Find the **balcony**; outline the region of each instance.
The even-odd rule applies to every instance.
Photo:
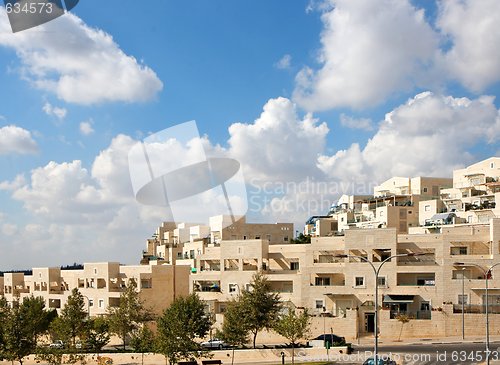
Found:
[[[465,305],[464,306],[464,313],[471,314],[486,314],[485,305],[479,304],[467,304]],[[488,312],[492,314],[500,314],[500,305],[489,305],[488,308]],[[462,305],[460,304],[453,304],[453,313],[462,313]]]

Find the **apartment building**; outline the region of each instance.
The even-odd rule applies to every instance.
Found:
[[[274,291],[280,294],[282,300],[293,303],[297,307],[308,308],[318,321],[351,339],[374,332],[375,277],[371,265],[363,260],[367,260],[376,267],[392,255],[409,255],[392,259],[384,264],[378,279],[381,326],[381,337],[398,337],[400,324],[395,317],[400,313],[407,313],[413,318],[407,326],[405,336],[434,336],[457,335],[461,327],[461,302],[466,303],[468,335],[482,335],[483,328],[476,324],[484,320],[485,286],[484,273],[480,270],[500,261],[500,218],[494,218],[487,224],[479,224],[462,227],[449,227],[438,233],[398,234],[396,228],[370,229],[351,229],[346,231],[344,236],[313,237],[310,244],[271,244],[264,239],[224,241],[206,246],[203,252],[193,260],[194,265],[190,277],[190,291],[196,292],[208,305],[211,310],[220,321],[227,302],[236,297],[243,289],[247,289],[255,273],[261,271],[265,273]],[[492,331],[500,331],[500,294],[500,272],[494,272],[490,276],[490,310],[492,314]],[[349,259],[340,257],[349,254]],[[462,294],[462,279],[465,290]]]
[[[419,215],[420,201],[440,198],[440,189],[452,187],[453,182],[451,178],[417,177],[412,178],[402,177],[393,177],[375,187],[373,195],[343,195],[336,204],[333,204],[327,216],[312,217],[306,222],[304,234],[315,236],[325,236],[339,234],[349,229],[362,228],[366,229],[381,228],[396,228],[397,233],[407,233],[410,228],[419,226]]]
[[[419,206],[420,215],[419,222],[421,226],[437,229],[444,225],[466,223],[488,223],[491,218],[500,216],[500,208],[497,204],[500,200],[500,157],[493,157],[458,170],[453,171],[453,187],[446,189],[441,189],[439,198],[420,201]]]
[[[217,244],[224,241],[263,239],[271,244],[288,243],[293,237],[293,223],[277,223],[273,224],[259,223],[247,223],[245,217],[236,217],[235,222],[229,215],[218,215],[220,216],[209,217],[209,225],[184,223],[164,222],[146,243],[146,248],[143,252],[143,264],[156,260],[174,263],[179,260],[178,265],[191,265],[193,262],[183,260],[193,259],[195,255],[201,253],[205,243]]]
[[[160,265],[156,264],[130,266],[123,266],[116,262],[105,262],[101,263],[84,263],[83,269],[67,270],[62,270],[58,267],[33,268],[31,276],[23,273],[5,273],[3,278],[2,291],[8,303],[29,296],[43,297],[46,303],[46,307],[58,310],[64,307],[68,297],[74,288],[78,288],[86,300],[86,308],[91,316],[104,315],[108,307],[118,306],[120,297],[130,279],[134,279],[137,284],[141,300],[155,313],[160,314],[173,300],[177,296],[188,295],[189,268],[185,266]]]

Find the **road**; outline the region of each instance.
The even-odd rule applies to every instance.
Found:
[[[423,341],[418,344],[381,345],[378,350],[382,354],[390,354],[394,360],[399,360],[397,364],[412,365],[417,364],[421,365],[442,364],[481,364],[485,362],[486,356],[484,342],[450,343],[433,343],[432,341],[426,342]],[[490,359],[492,363],[500,363],[500,341],[490,343],[491,354]],[[365,358],[374,350],[372,346],[355,346],[352,355]],[[338,363],[349,364],[359,364],[361,361],[350,362],[346,359],[348,361],[337,361]],[[342,360],[342,358],[337,359]]]

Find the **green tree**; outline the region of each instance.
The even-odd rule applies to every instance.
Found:
[[[165,356],[171,365],[176,363],[181,359],[194,359],[198,355],[204,352],[200,345],[194,340],[204,338],[210,330],[212,323],[210,317],[205,310],[205,306],[196,294],[192,294],[186,297],[180,297],[174,300],[170,306],[164,310],[163,314],[157,321],[158,334],[157,335],[157,351]]]
[[[97,317],[91,319],[88,332],[86,338],[86,343],[89,349],[97,353],[101,351],[102,347],[103,347],[110,341],[109,326],[109,321],[104,317]],[[82,347],[84,344],[82,342]]]
[[[3,307],[1,311],[4,318],[2,325],[3,333],[2,354],[5,359],[12,361],[18,361],[21,365],[23,362],[23,358],[35,351],[38,337],[48,330],[49,318],[53,315],[46,311],[43,298],[30,296],[24,299],[22,303],[16,301],[12,304],[12,308]],[[2,300],[2,307],[6,302]]]
[[[273,330],[290,341],[292,346],[292,364],[294,364],[294,349],[296,344],[298,340],[305,338],[308,334],[310,325],[309,320],[309,315],[306,309],[299,314],[292,307],[287,309],[286,314],[282,314],[276,322]]]
[[[131,335],[141,327],[141,325],[153,319],[153,317],[150,311],[144,307],[143,303],[140,299],[135,280],[130,279],[125,290],[120,297],[120,303],[118,307],[110,307],[108,308],[110,331],[120,337],[123,343],[123,348],[125,349]]]
[[[241,301],[237,300],[229,302],[224,313],[224,321],[221,330],[217,332],[216,336],[228,344],[232,346],[232,357],[231,364],[234,364],[234,351],[236,346],[241,346],[249,342],[249,336],[248,336],[250,329],[246,321],[242,321],[243,315],[243,310]]]
[[[401,313],[396,316],[396,319],[401,323],[401,327],[398,339],[398,341],[401,341],[401,337],[404,325],[410,321],[411,319],[411,317],[406,314]]]
[[[135,332],[132,336],[131,341],[131,345],[136,353],[141,353],[141,363],[144,364],[144,353],[150,352],[154,352],[155,348],[155,336],[151,329],[145,325],[143,325],[142,328]]]
[[[250,290],[244,290],[240,298],[242,309],[242,319],[245,323],[245,327],[248,327],[253,336],[253,348],[256,348],[256,339],[259,332],[264,329],[272,329],[282,307],[280,300],[279,294],[272,292],[271,287],[266,277],[261,273],[256,273],[250,285]]]
[[[84,298],[77,288],[74,288],[65,305],[61,311],[61,315],[53,327],[57,334],[58,338],[66,342],[69,340],[69,344],[71,348],[75,348],[76,339],[84,337],[87,330],[88,322],[88,314],[85,310],[85,303]]]

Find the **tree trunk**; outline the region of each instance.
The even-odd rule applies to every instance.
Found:
[[[294,365],[294,347],[295,343],[293,341],[292,343],[292,365]]]
[[[401,341],[401,337],[403,329],[404,324],[402,321],[402,323],[399,336],[398,341]]]
[[[253,338],[253,348],[256,349],[256,339],[258,332],[255,332]]]
[[[233,344],[232,353],[231,365],[234,365],[234,357],[235,347]]]

